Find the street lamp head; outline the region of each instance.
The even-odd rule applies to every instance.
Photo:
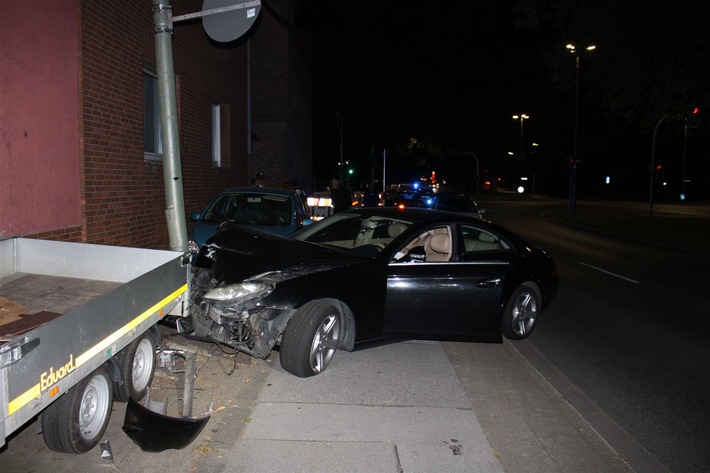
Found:
[[[513,115],[512,118],[516,120],[520,119],[521,121],[525,119],[529,119],[531,117],[525,114],[520,114],[522,115]]]
[[[571,53],[577,53],[577,50],[575,45],[570,43],[565,46],[567,50]],[[584,48],[587,51],[592,51],[596,49],[596,45],[589,45]]]

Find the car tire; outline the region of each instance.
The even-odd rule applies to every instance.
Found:
[[[114,381],[114,400],[126,403],[130,397],[137,401],[141,401],[146,394],[154,376],[156,361],[156,351],[155,342],[152,336],[147,332],[123,349],[117,355],[116,363],[120,371],[122,381]]]
[[[510,296],[505,306],[502,321],[502,333],[507,339],[518,340],[523,339],[530,335],[534,329],[541,310],[541,294],[537,285],[532,282],[525,282],[516,288]]]
[[[339,310],[333,303],[325,301],[315,301],[305,305],[299,309],[289,321],[282,337],[279,353],[281,366],[288,372],[296,376],[304,378],[312,376],[322,372],[328,367],[337,349],[340,339],[342,323]]]
[[[77,454],[89,451],[100,441],[108,425],[112,409],[112,383],[105,365],[101,365],[98,369],[83,379],[43,411],[41,418],[41,427],[44,440],[47,447],[56,452]]]

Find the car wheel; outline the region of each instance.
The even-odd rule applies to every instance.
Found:
[[[114,399],[118,401],[126,402],[130,396],[137,401],[142,400],[146,393],[152,381],[155,370],[156,351],[154,339],[149,333],[145,333],[142,337],[134,341],[118,353],[117,358],[117,363],[121,374],[122,382],[114,381]]]
[[[504,310],[502,322],[502,331],[504,336],[509,339],[517,340],[525,338],[531,334],[534,328],[541,309],[541,295],[537,285],[531,282],[526,282],[517,287],[509,298]]]
[[[315,301],[300,308],[289,321],[283,334],[280,349],[280,361],[283,368],[290,373],[299,377],[307,377],[315,375],[325,370],[333,358],[340,339],[341,329],[340,312],[333,303],[322,301]]]
[[[51,450],[63,453],[84,453],[92,449],[101,439],[108,425],[112,407],[112,383],[105,365],[101,365],[98,369],[78,383],[67,392],[43,411],[41,418],[42,433],[46,444]]]

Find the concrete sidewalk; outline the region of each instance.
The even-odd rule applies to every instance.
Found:
[[[144,453],[121,432],[126,405],[117,402],[105,439],[110,441],[114,462],[102,457],[99,447],[83,455],[57,454],[48,450],[32,424],[11,440],[0,456],[0,471],[94,472],[114,469],[123,473],[174,472],[364,472],[420,473],[474,472],[489,473],[554,472],[622,473],[634,471],[574,408],[578,400],[564,397],[517,351],[531,349],[525,342],[494,344],[419,342],[401,342],[351,353],[339,352],[326,372],[313,378],[299,379],[282,371],[275,352],[269,360],[256,360],[240,353],[235,359],[211,345],[175,337],[170,345],[182,344],[198,353],[198,374],[195,384],[193,418],[213,407],[210,421],[195,442],[181,451]],[[169,415],[180,413],[181,376],[166,374],[158,369],[152,398],[169,401]],[[637,472],[656,470],[644,467]]]

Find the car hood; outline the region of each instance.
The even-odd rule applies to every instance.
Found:
[[[199,267],[213,267],[214,276],[218,281],[227,283],[240,282],[250,277],[271,271],[282,270],[296,266],[312,267],[317,271],[364,261],[370,259],[364,256],[351,254],[345,251],[268,233],[237,225],[228,225],[208,240],[201,250],[195,264]]]
[[[216,232],[220,224],[218,223],[209,223],[201,220],[196,223],[192,232],[194,241],[200,246]],[[294,232],[294,226],[292,225],[283,226],[263,225],[252,225],[240,224],[243,226],[268,233],[287,236]]]

